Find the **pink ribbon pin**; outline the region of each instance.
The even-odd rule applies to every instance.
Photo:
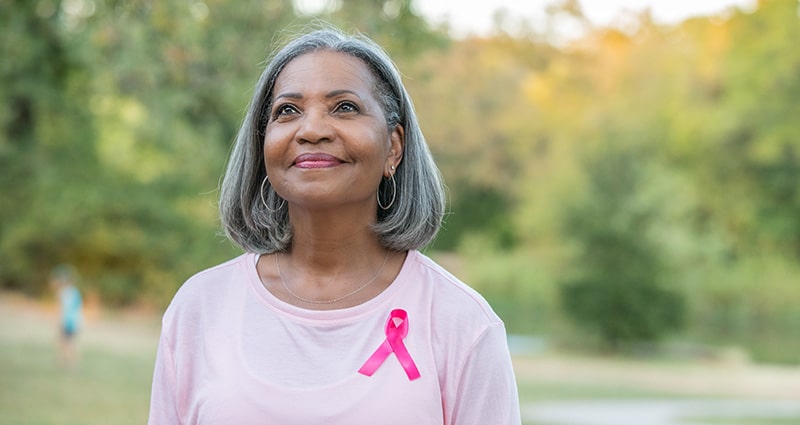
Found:
[[[384,341],[358,371],[360,373],[367,376],[372,376],[393,351],[410,380],[415,380],[421,376],[411,356],[403,343],[403,339],[408,333],[408,328],[407,311],[400,309],[394,309],[390,314],[385,327],[385,332],[386,338]]]

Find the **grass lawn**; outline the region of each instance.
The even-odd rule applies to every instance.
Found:
[[[74,370],[65,370],[57,367],[54,357],[52,344],[26,342],[22,343],[12,343],[0,340],[0,373],[3,383],[0,389],[0,425],[42,425],[49,424],[70,425],[117,424],[121,425],[146,424],[149,399],[149,389],[152,372],[153,357],[143,352],[126,354],[114,353],[90,346],[82,350],[81,362]]]
[[[80,361],[73,369],[63,369],[56,363],[57,317],[53,308],[0,293],[0,410],[0,425],[57,425],[143,424],[147,421],[151,377],[158,335],[158,320],[153,317],[140,318],[96,313],[87,316],[86,324],[78,338]]]

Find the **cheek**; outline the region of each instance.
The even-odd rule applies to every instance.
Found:
[[[370,128],[361,128],[360,131],[355,139],[359,141],[359,147],[365,156],[376,157],[383,159],[387,157],[391,148],[390,138],[385,128],[376,125]]]
[[[263,153],[265,162],[268,164],[275,164],[280,162],[285,149],[285,143],[282,143],[285,137],[280,130],[270,129],[267,133],[263,141],[262,153]]]

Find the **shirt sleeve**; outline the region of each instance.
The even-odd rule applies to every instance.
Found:
[[[452,412],[447,425],[483,425],[487,424],[506,425],[521,425],[521,418],[517,387],[507,343],[505,329],[501,322],[488,327],[474,344],[468,354],[461,370]]]
[[[177,413],[177,391],[175,367],[172,355],[166,337],[162,334],[159,343],[157,352],[152,385],[148,425],[177,425],[182,424]]]

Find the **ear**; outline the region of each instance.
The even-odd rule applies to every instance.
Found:
[[[405,142],[404,129],[399,123],[389,134],[390,147],[390,151],[385,164],[384,171],[384,176],[388,178],[395,173],[397,168],[402,160],[403,156]]]

